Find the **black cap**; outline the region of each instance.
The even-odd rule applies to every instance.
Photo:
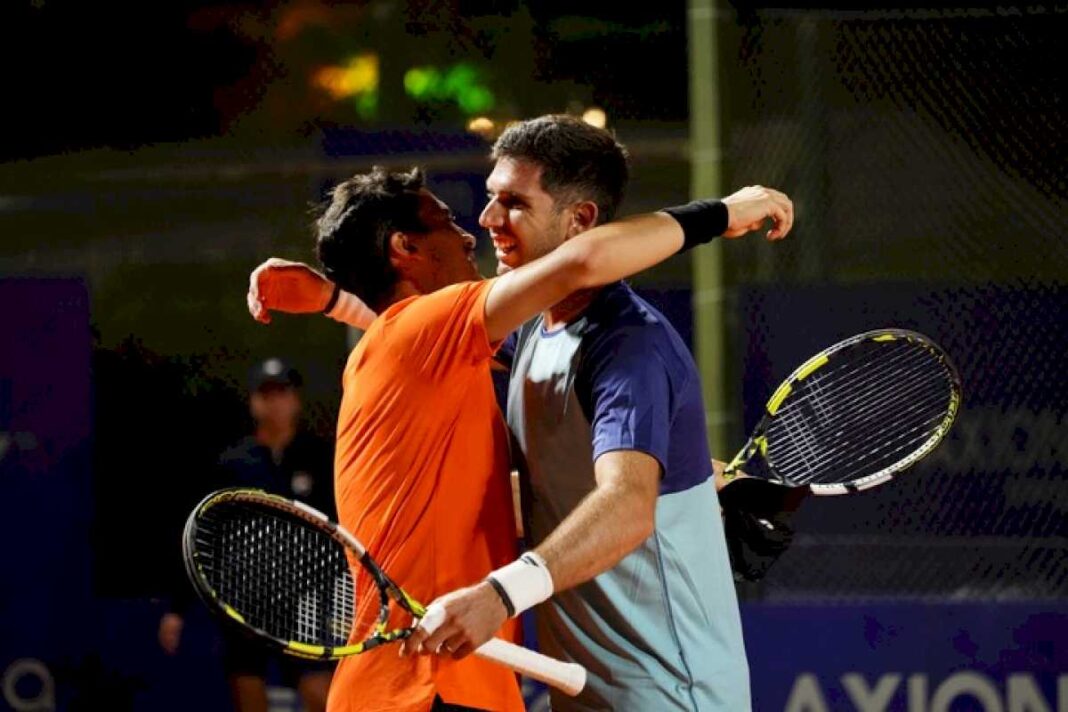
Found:
[[[259,390],[270,386],[299,388],[302,384],[303,380],[299,372],[281,359],[273,356],[260,363],[251,371],[249,385],[251,391]]]

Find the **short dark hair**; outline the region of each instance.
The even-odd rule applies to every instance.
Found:
[[[547,115],[518,123],[506,129],[494,144],[491,154],[493,160],[505,158],[527,161],[542,167],[541,187],[552,196],[557,205],[582,200],[590,200],[598,206],[598,223],[608,222],[614,218],[622,200],[629,176],[627,150],[609,131],[597,128],[575,117],[567,115]]]
[[[391,172],[380,166],[374,166],[369,173],[358,174],[336,186],[332,191],[331,200],[316,221],[317,234],[316,253],[327,277],[377,310],[383,308],[396,283],[397,275],[389,260],[388,238],[394,231],[424,233],[428,231],[420,218],[419,191],[426,185],[421,169],[414,168],[407,172]]]

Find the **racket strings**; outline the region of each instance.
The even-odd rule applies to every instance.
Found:
[[[948,405],[949,385],[944,373],[923,373],[915,372],[903,378],[888,379],[846,400],[821,397],[818,390],[813,394],[816,400],[824,403],[825,407],[818,409],[824,418],[809,418],[814,422],[832,425],[857,426],[856,418],[885,423],[890,412],[903,415],[919,411],[918,404],[930,402]],[[795,419],[805,419],[804,407],[792,410],[790,415]],[[944,388],[932,389],[936,385]]]
[[[807,420],[828,421],[833,415],[828,406],[842,389],[823,389],[823,383],[827,381],[837,383],[847,381],[861,371],[868,373],[875,358],[859,359],[846,361],[843,365],[825,374],[820,374],[799,385],[797,396],[787,401],[786,406],[780,411],[779,419],[784,426],[788,427],[795,424],[797,414],[803,411],[803,405],[809,405],[815,412],[815,416]],[[815,457],[815,449],[819,447],[819,440],[805,428],[790,428],[790,436],[796,440],[804,439],[804,442],[794,442],[799,448],[806,447],[810,450],[809,457]],[[901,355],[885,359],[884,368],[903,365],[903,359]],[[881,383],[869,384],[870,388],[879,388],[891,379],[887,378]]]
[[[882,349],[869,349],[868,357],[858,356],[845,360],[838,366],[823,373],[818,372],[807,380],[799,382],[797,388],[801,393],[789,402],[794,405],[803,402],[810,393],[810,388],[814,383],[820,386],[827,381],[833,384],[824,389],[822,395],[824,399],[838,398],[848,389],[855,397],[858,389],[879,383],[884,384],[897,376],[897,369],[932,360],[931,353],[917,348],[896,348],[891,351],[889,346]]]
[[[934,436],[935,430],[934,425],[942,419],[938,416],[929,423],[909,429],[881,442],[875,448],[865,442],[864,435],[858,435],[856,440],[846,441],[839,451],[828,453],[816,461],[808,458],[783,465],[776,463],[775,467],[791,484],[826,483],[841,483],[862,478],[880,472],[897,464],[901,466],[908,460],[909,454],[919,452],[925,442]]]
[[[936,354],[922,347],[906,343],[898,348],[889,348],[893,344],[877,344],[832,370],[819,374],[800,384],[798,397],[787,400],[778,417],[772,420],[768,429],[768,459],[779,474],[795,485],[814,481],[841,482],[871,474],[908,458],[910,453],[931,438],[947,412],[952,395],[952,375]]]
[[[868,406],[873,393],[896,393],[886,387],[901,379],[901,371],[912,371],[906,375],[914,380],[926,376],[914,366],[930,365],[935,366],[938,380],[947,381],[947,371],[940,361],[931,358],[927,352],[911,348],[908,352],[887,356],[883,359],[871,358],[855,364],[852,359],[833,371],[817,375],[797,385],[795,398],[789,399],[781,411],[782,415],[803,411],[804,404],[809,404],[826,416],[829,407],[833,406],[835,410],[845,410],[856,407],[856,403],[863,402]],[[841,397],[848,392],[849,398]]]
[[[840,433],[835,449],[825,449],[823,453],[814,456],[810,453],[790,461],[779,460],[775,462],[775,468],[796,483],[823,482],[842,482],[863,477],[883,470],[906,458],[909,453],[916,451],[937,432],[937,426],[944,420],[944,414],[940,408],[926,420],[907,428],[900,427],[889,436],[878,427],[870,427],[865,432],[858,424],[850,433],[852,438]],[[771,452],[768,459],[775,460],[777,453]]]
[[[218,598],[243,617],[246,623],[274,637],[308,644],[333,646],[346,643],[351,630],[354,594],[352,578],[343,551],[325,534],[302,522],[236,503],[225,503],[205,512],[198,524],[196,540],[202,572]]]
[[[884,406],[887,398],[901,399],[903,395],[911,395],[911,387],[917,385],[916,381],[925,379],[927,375],[914,370],[909,381],[902,382],[898,370],[891,372],[880,369],[874,377],[866,376],[856,377],[857,370],[841,370],[812,378],[798,388],[797,396],[787,402],[780,412],[777,420],[789,424],[808,422],[838,424],[841,413],[870,412],[876,407]],[[883,401],[872,401],[872,394],[883,394]],[[899,358],[893,364],[899,367],[913,364],[903,364]],[[851,393],[845,400],[840,396],[847,391]],[[898,387],[891,389],[887,387],[896,382]],[[871,373],[870,368],[865,374]]]
[[[884,454],[885,466],[892,464],[899,449],[890,447],[903,438],[917,445],[925,440],[941,421],[946,412],[948,393],[930,393],[928,382],[914,382],[910,388],[904,388],[890,398],[884,396],[880,401],[824,421],[806,420],[803,414],[785,421],[787,438],[778,442],[794,445],[798,438],[798,430],[805,433],[804,443],[806,452],[797,447],[792,458],[769,454],[777,469],[787,470],[802,464],[807,469],[822,468],[821,479],[836,480],[842,468],[854,468],[861,464],[858,459],[878,452]],[[881,469],[874,460],[864,466],[870,471]],[[775,439],[769,426],[769,447]]]
[[[806,484],[814,482],[842,482],[859,478],[882,470],[895,464],[909,461],[909,454],[918,453],[920,447],[933,436],[939,423],[944,419],[944,413],[940,410],[927,421],[905,429],[873,446],[863,432],[857,432],[855,439],[846,441],[839,451],[816,461],[810,460],[795,461],[782,466],[776,465],[776,469],[788,472],[791,484]],[[852,452],[845,449],[852,446]],[[797,472],[790,472],[793,467]]]

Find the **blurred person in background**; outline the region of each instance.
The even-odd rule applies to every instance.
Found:
[[[249,410],[254,426],[253,432],[226,449],[219,458],[213,477],[205,485],[203,494],[225,487],[237,486],[261,489],[304,502],[333,516],[333,444],[303,428],[301,421],[302,405],[300,390],[303,380],[299,372],[278,358],[270,358],[254,366],[249,379]],[[267,669],[272,662],[277,666],[282,683],[298,691],[308,712],[320,712],[324,709],[334,664],[301,660],[270,651],[264,646],[228,629],[223,622],[223,662],[235,709],[239,712],[267,712]],[[169,611],[161,618],[158,635],[161,647],[169,654],[177,653],[181,640],[185,612],[191,600],[192,590],[186,585],[175,592]]]

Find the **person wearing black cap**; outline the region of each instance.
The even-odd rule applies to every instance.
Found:
[[[334,510],[333,479],[333,444],[301,428],[300,420],[302,405],[299,389],[304,381],[299,372],[278,358],[268,358],[249,372],[249,411],[254,424],[253,432],[225,450],[220,457],[211,490],[229,486],[254,487],[302,501],[333,516]],[[269,660],[276,660],[283,683],[299,690],[307,712],[323,711],[334,664],[309,662],[270,653],[262,646],[224,628],[224,668],[237,712],[267,712],[266,678]],[[183,621],[182,612],[188,604],[187,595],[175,600],[160,622],[159,639],[164,651],[173,654],[178,649]]]
[[[268,358],[251,370],[249,408],[254,424],[254,432],[237,442],[223,453],[219,463],[225,481],[228,485],[260,488],[305,502],[324,512],[332,513],[334,509],[332,444],[300,428],[301,402],[300,391],[303,381],[299,372],[278,358]]]

